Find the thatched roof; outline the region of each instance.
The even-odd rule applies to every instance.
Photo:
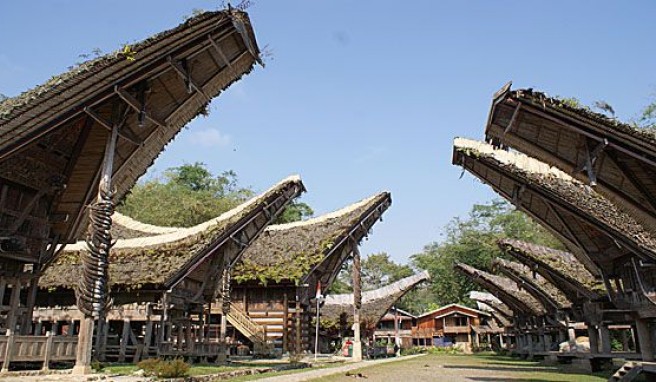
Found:
[[[383,192],[334,212],[315,218],[304,221],[268,227],[254,244],[248,248],[241,259],[234,268],[233,279],[238,282],[255,281],[261,284],[287,282],[300,283],[305,282],[313,271],[336,275],[345,259],[340,251],[350,245],[349,236],[358,243],[392,202],[389,192]],[[324,279],[321,287],[327,289],[331,283]],[[326,269],[318,270],[319,264],[327,263]]]
[[[585,182],[596,183],[599,192],[617,204],[619,208],[630,214],[648,230],[656,235],[656,148],[656,132],[650,129],[644,129],[624,123],[566,100],[551,97],[531,89],[511,90],[509,83],[495,95],[486,130],[486,138],[493,143],[511,147],[560,168]],[[590,154],[592,173],[587,171],[586,162]]]
[[[366,291],[362,293],[362,298],[361,319],[367,327],[375,327],[379,321],[400,298],[420,283],[429,279],[430,277],[427,271],[422,272],[405,278],[378,289],[370,291]],[[354,298],[354,294],[350,294],[328,295],[321,309],[321,314],[323,319],[334,322],[339,322],[341,314],[345,314],[348,322],[353,322]]]
[[[276,206],[277,211],[268,211],[275,216],[293,198],[299,195],[305,189],[299,177],[293,176],[282,181],[262,194],[223,214],[202,224],[187,228],[180,228],[170,231],[166,228],[150,226],[131,226],[154,231],[169,231],[149,236],[142,236],[117,240],[111,251],[109,261],[109,284],[114,289],[135,289],[145,285],[152,287],[170,286],[175,279],[193,267],[197,267],[199,262],[225,244],[232,242],[231,238],[258,213],[271,206]],[[44,273],[39,282],[40,287],[46,289],[53,288],[72,289],[79,279],[81,270],[80,253],[86,249],[84,241],[68,246],[64,251]],[[125,223],[127,220],[119,216],[119,221]]]
[[[541,302],[550,312],[571,308],[572,304],[563,293],[559,290],[550,282],[538,274],[531,271],[531,269],[520,263],[499,258],[495,258],[492,263],[495,270],[518,283],[518,286],[526,291]]]
[[[519,208],[527,212],[569,245],[579,260],[583,262],[589,270],[593,270],[586,261],[593,260],[596,265],[609,272],[614,272],[612,260],[624,256],[634,254],[644,258],[656,258],[656,239],[631,217],[593,189],[559,170],[535,159],[522,154],[496,149],[492,146],[481,142],[458,138],[454,141],[454,154],[453,163],[460,165],[489,185]]]
[[[141,237],[146,237],[177,232],[184,228],[178,227],[168,227],[158,226],[140,222],[118,212],[114,212],[112,216],[112,238],[117,239],[129,239]]]
[[[533,316],[543,316],[546,312],[544,306],[532,296],[525,291],[518,288],[516,283],[508,278],[491,274],[462,263],[455,263],[454,268],[466,276],[473,282],[486,289],[510,307],[513,311],[522,313]]]
[[[61,238],[59,242],[72,242],[84,236],[85,207],[95,195],[99,172],[109,131],[114,124],[121,125],[113,170],[113,187],[116,191],[115,201],[120,202],[162,150],[191,119],[204,112],[211,99],[251,70],[258,59],[259,53],[247,14],[234,10],[204,13],[188,20],[181,25],[119,51],[84,63],[72,70],[54,77],[42,85],[0,103],[0,177],[31,190],[48,190],[44,196],[49,204],[48,210],[52,215],[49,238]]]
[[[500,249],[526,265],[531,269],[544,277],[566,294],[571,301],[575,302],[585,300],[596,300],[607,293],[602,282],[596,279],[571,253],[513,239],[503,239],[498,242]]]
[[[469,291],[469,298],[477,303],[480,310],[486,310],[481,307],[487,307],[496,311],[503,315],[507,318],[513,318],[513,311],[506,305],[494,295],[488,292],[474,291]]]

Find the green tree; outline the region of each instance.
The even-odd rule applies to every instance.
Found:
[[[371,254],[361,260],[361,279],[363,291],[374,290],[414,274],[414,270],[409,265],[399,264],[393,261],[387,253],[383,252],[379,253]],[[353,292],[352,281],[352,261],[344,264],[338,276],[331,286],[330,293],[336,294],[349,293]]]
[[[235,207],[254,195],[254,192],[249,188],[239,186],[236,173],[232,171],[227,171],[215,177],[207,168],[205,164],[198,162],[168,169],[164,172],[163,177],[141,183],[135,186],[123,203],[118,207],[118,211],[140,221],[151,224],[166,226],[177,226],[186,227],[201,223],[217,216]]]
[[[283,211],[276,219],[273,224],[280,224],[287,223],[304,220],[313,216],[314,212],[312,208],[307,204],[302,202],[295,201],[291,201]]]
[[[489,268],[492,258],[504,256],[495,242],[502,238],[513,238],[561,249],[563,245],[543,228],[507,202],[497,199],[485,204],[475,204],[466,219],[455,217],[445,228],[445,240],[440,243],[432,243],[426,246],[422,252],[411,257],[411,263],[415,268],[428,270],[431,275],[431,281],[421,298],[425,301],[409,301],[408,305],[416,307],[427,306],[432,303],[443,305],[451,303],[471,303],[467,296],[469,291],[480,288],[471,283],[468,279],[453,269],[455,262],[463,262],[478,268]]]

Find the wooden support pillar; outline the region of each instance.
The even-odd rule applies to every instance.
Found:
[[[528,349],[528,354],[529,358],[532,358],[533,356],[534,351],[533,346],[533,335],[530,333],[526,335],[526,345]]]
[[[130,318],[125,318],[123,322],[123,326],[121,338],[120,342],[119,355],[118,362],[125,362],[127,347],[130,337]]]
[[[361,285],[361,260],[359,250],[356,242],[352,242],[353,248],[353,272],[352,279],[353,277],[354,301],[354,320],[353,329],[354,333],[353,354],[352,361],[357,362],[362,361],[362,348],[360,328],[360,312],[362,300]]]
[[[53,336],[50,331],[45,334],[47,338],[45,347],[44,352],[44,361],[42,366],[42,370],[46,371],[49,370],[50,358],[51,360],[53,345]]]
[[[29,288],[27,294],[26,306],[25,313],[22,320],[21,325],[21,329],[20,331],[21,335],[29,335],[32,331],[32,324],[34,308],[38,289],[38,278],[31,278]]]
[[[607,354],[611,353],[612,348],[611,345],[611,341],[610,332],[608,326],[605,324],[601,324],[599,327],[600,334],[601,350],[602,353]]]
[[[629,351],[629,347],[628,334],[626,329],[624,329],[622,330],[621,331],[622,347],[622,351],[627,352]]]
[[[569,327],[568,330],[568,340],[575,343],[576,339],[575,329],[571,327]]]
[[[92,351],[94,325],[94,321],[93,317],[86,317],[81,321],[80,330],[78,337],[77,356],[76,363],[72,371],[72,375],[85,375],[91,373]],[[53,324],[53,328],[55,328],[55,324]]]
[[[296,319],[295,332],[295,354],[299,356],[302,352],[301,331],[302,330],[301,325],[301,308],[300,297],[297,291],[295,310]]]
[[[12,286],[10,302],[10,310],[7,317],[7,328],[11,330],[13,334],[16,328],[18,317],[20,302],[20,298],[21,282],[20,278],[17,277],[12,280]]]
[[[96,345],[96,358],[103,363],[106,359],[106,352],[107,338],[109,331],[109,323],[105,316],[98,318],[97,322],[96,335],[95,341]]]
[[[654,356],[653,343],[650,329],[648,320],[644,319],[636,319],[636,325],[638,341],[640,345],[640,350],[642,357],[642,361],[649,362],[654,362]]]
[[[544,333],[543,336],[543,347],[544,351],[550,351],[551,347],[551,334],[549,333]]]
[[[589,326],[588,324],[588,334],[591,354],[598,354],[599,352],[599,333],[598,328],[594,325],[590,324]]]
[[[283,334],[282,340],[283,342],[283,349],[282,347],[283,355],[289,351],[289,347],[288,343],[289,341],[288,337],[289,331],[288,332],[289,318],[288,316],[289,312],[289,307],[288,294],[285,290],[283,297],[283,328],[282,326]]]
[[[7,343],[5,351],[3,363],[0,372],[4,374],[9,371],[9,366],[12,360],[14,353],[14,331],[11,329],[7,329],[7,333],[6,335],[7,339]]]

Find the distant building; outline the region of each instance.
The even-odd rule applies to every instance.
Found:
[[[406,311],[392,307],[380,320],[377,325],[374,332],[374,340],[387,340],[387,342],[394,342],[397,332],[395,322],[398,322],[398,332],[401,348],[408,348],[413,346],[412,341],[412,329],[416,322],[417,317]]]
[[[481,346],[482,342],[491,343],[491,335],[500,333],[502,330],[490,314],[476,309],[457,304],[450,304],[438,309],[422,314],[416,318],[416,323],[411,330],[411,337],[413,346],[438,347],[447,347],[451,346],[458,347],[465,351],[470,351]]]

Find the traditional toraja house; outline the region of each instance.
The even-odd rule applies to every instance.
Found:
[[[603,299],[606,295],[606,290],[602,282],[592,275],[571,253],[513,239],[502,239],[498,243],[501,250],[527,266],[533,271],[543,277],[556,287],[575,305],[574,310],[577,311],[576,306],[582,307],[584,303]]]
[[[458,304],[450,304],[418,316],[416,320],[416,324],[412,329],[412,338],[413,344],[419,346],[456,347],[468,352],[481,346],[481,336],[487,337],[487,344],[491,343],[490,335],[502,332],[488,313]]]
[[[261,334],[283,352],[301,352],[311,350],[314,337],[314,328],[311,324],[315,313],[317,287],[327,291],[346,260],[352,256],[359,257],[358,245],[370,232],[373,226],[391,204],[391,194],[383,192],[337,211],[305,221],[268,227],[254,244],[248,248],[234,269],[233,278],[232,305],[228,319],[235,314],[231,323],[251,342],[261,341]],[[245,322],[237,322],[238,318],[245,318]]]
[[[93,247],[79,291],[80,305],[91,316],[98,315],[107,302],[104,258],[111,242],[107,227],[114,204],[120,201],[168,143],[188,121],[205,111],[210,100],[253,68],[260,56],[248,16],[238,10],[204,13],[188,20],[178,27],[161,33],[134,45],[125,46],[121,51],[86,62],[68,72],[54,77],[44,84],[15,97],[0,102],[0,227],[3,231],[2,240],[0,292],[10,295],[10,304],[0,312],[4,319],[3,328],[28,333],[40,273],[57,255],[58,248],[82,238],[87,227],[86,207],[98,224],[90,241]],[[85,332],[81,364],[89,364],[89,332]],[[92,330],[92,323],[84,327]]]
[[[492,262],[493,269],[498,273],[507,277],[516,282],[522,288],[542,303],[545,308],[554,318],[558,318],[564,313],[571,308],[572,304],[563,293],[547,280],[540,275],[531,271],[529,268],[520,263],[499,258],[495,258]]]
[[[470,279],[470,280],[493,294],[513,311],[513,327],[510,333],[515,334],[518,349],[528,348],[532,353],[533,345],[533,338],[536,334],[538,345],[547,350],[550,348],[550,344],[551,332],[545,333],[544,330],[546,324],[556,324],[553,322],[548,322],[547,311],[540,301],[536,299],[524,290],[521,290],[514,281],[505,277],[494,275],[462,263],[456,263],[454,268]]]
[[[103,336],[97,336],[96,350],[99,358],[125,361],[126,357],[134,361],[153,355],[169,355],[205,357],[218,355],[220,339],[208,336],[210,305],[222,291],[222,279],[231,269],[244,251],[291,201],[305,190],[299,177],[291,177],[279,183],[259,196],[207,222],[188,228],[157,227],[140,223],[118,214],[114,232],[119,237],[110,255],[109,278],[114,307],[98,327]],[[84,248],[84,241],[69,246],[50,265],[41,278],[37,305],[44,308],[36,311],[35,317],[42,327],[44,323],[50,327],[61,318],[67,318],[67,335],[82,313],[71,307],[75,302],[73,290],[80,275],[80,253]],[[106,343],[109,332],[116,337],[115,343]]]
[[[399,280],[384,287],[362,293],[361,321],[363,326],[362,337],[372,337],[381,318],[407,293],[421,283],[430,279],[428,271],[424,271]],[[353,323],[354,305],[354,294],[347,294],[327,295],[321,310],[321,325],[324,330],[325,340],[333,340],[339,338],[343,338],[345,334],[349,333]]]
[[[626,324],[637,318],[638,331],[646,346],[640,347],[646,360],[653,357],[651,336],[642,317],[654,317],[656,307],[651,300],[651,276],[642,266],[655,258],[656,240],[636,220],[591,188],[557,169],[525,155],[498,150],[487,144],[456,138],[453,162],[462,166],[483,181],[489,184],[500,194],[547,228],[565,243],[575,256],[594,274],[602,274],[612,305],[596,304],[589,306],[585,314],[592,324],[605,328],[609,323]],[[596,341],[596,330],[590,332],[592,344]]]
[[[617,207],[630,214],[648,230],[656,235],[656,135],[653,130],[643,129],[620,122],[615,118],[594,112],[569,100],[557,99],[531,89],[512,90],[509,82],[495,94],[486,129],[486,139],[496,145],[500,144],[514,148],[551,165],[556,166],[579,180],[594,185],[596,190],[616,203]]]

